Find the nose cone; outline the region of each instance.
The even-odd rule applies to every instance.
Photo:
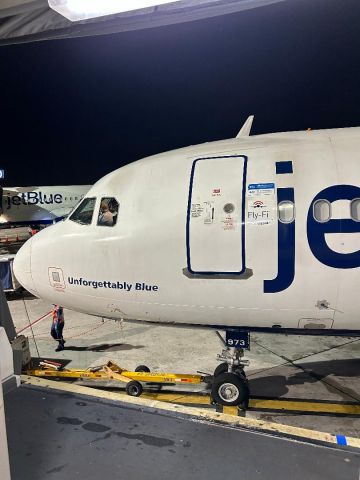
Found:
[[[19,282],[26,290],[35,295],[37,295],[37,293],[33,280],[31,272],[31,253],[33,238],[31,238],[22,246],[18,252],[15,257],[14,264],[14,273],[16,278]]]

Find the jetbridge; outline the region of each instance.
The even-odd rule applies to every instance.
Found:
[[[97,18],[86,18],[86,13],[74,17],[70,16],[77,21],[72,21],[57,12],[66,12],[73,3],[67,0],[2,0],[0,7],[0,46],[9,44],[31,42],[42,40],[72,38],[78,37],[110,34],[181,23],[234,13],[284,2],[288,3],[293,0],[195,0],[167,1],[161,0],[157,2],[134,0],[130,2],[117,2],[124,11],[108,15],[109,11],[101,11],[110,3],[105,0],[88,2],[84,0],[81,4],[82,8],[86,8],[86,4],[91,5],[97,5],[98,14]],[[145,5],[151,5],[146,8],[140,8]],[[125,3],[127,8],[122,7]]]
[[[15,330],[6,300],[0,281],[0,375],[1,379],[0,386],[0,477],[4,480],[10,480],[10,472],[7,439],[5,420],[4,403],[3,395],[19,384],[19,377],[15,375],[14,370],[13,353],[10,341],[14,340],[16,336]]]

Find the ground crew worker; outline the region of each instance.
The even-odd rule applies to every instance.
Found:
[[[52,311],[52,317],[51,336],[59,342],[57,347],[54,351],[59,351],[64,350],[65,341],[63,337],[64,319],[63,307],[54,304]]]

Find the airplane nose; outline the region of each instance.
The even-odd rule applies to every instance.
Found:
[[[37,293],[31,272],[31,254],[33,238],[31,238],[23,245],[17,253],[14,260],[14,273],[16,278],[19,282],[26,290],[35,295],[37,295]]]

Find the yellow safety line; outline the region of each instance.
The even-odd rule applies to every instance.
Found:
[[[283,399],[277,400],[250,398],[249,405],[249,409],[259,409],[289,411],[296,411],[316,413],[324,413],[354,415],[360,415],[360,405],[355,405],[332,403],[289,400]],[[145,392],[141,395],[145,398],[173,403],[206,405],[210,405],[210,397],[206,394],[188,394],[169,392]],[[102,371],[95,372],[79,370],[74,370],[65,371],[35,370],[29,370],[27,374],[38,376],[73,378],[83,380],[106,380],[111,379],[110,374]],[[164,381],[164,378],[172,375],[174,378],[166,378],[168,381],[176,379],[178,375],[164,373],[150,374],[145,374],[141,372],[131,372],[123,371],[121,375],[108,369],[113,377],[126,383],[137,375],[141,380],[150,382],[155,381]],[[187,376],[196,383],[200,383],[200,376],[191,376]]]
[[[258,399],[254,398],[249,400],[249,407],[256,409],[271,409],[275,410],[298,411],[304,412],[325,413],[356,415],[360,415],[360,405],[339,404],[335,403],[315,402],[302,401],[282,400],[276,400]]]
[[[354,415],[360,415],[360,405],[336,404],[332,403],[282,400],[272,400],[251,398],[249,402],[249,408],[256,409],[282,410],[287,411],[295,411],[321,413],[332,413]],[[144,392],[141,396],[148,399],[163,401],[173,403],[199,405],[211,405],[210,396],[206,394],[191,394],[158,392]],[[237,407],[224,407],[224,413],[237,415],[238,411]],[[123,392],[118,392],[122,394]]]
[[[41,378],[26,376],[22,376],[22,381],[27,384],[55,390],[59,390],[123,403],[143,407],[154,408],[161,410],[175,413],[179,413],[203,420],[213,422],[217,422],[235,427],[240,427],[259,431],[263,431],[271,433],[287,435],[317,442],[322,442],[334,444],[338,443],[336,435],[318,431],[254,419],[221,413],[215,412],[210,409],[204,409],[172,404],[155,400],[149,400],[145,398],[139,397],[122,396],[117,393],[101,390],[96,390],[92,388],[58,381],[46,380]],[[348,446],[354,447],[360,449],[360,439],[352,437],[346,437],[346,442]]]
[[[289,400],[284,399],[277,400],[250,398],[249,405],[249,409],[259,409],[289,411],[297,411],[315,413],[325,413],[351,415],[360,415],[360,405],[355,405],[332,403]],[[170,392],[162,392],[158,393],[150,392],[145,392],[141,395],[145,398],[174,403],[187,404],[210,405],[210,397],[206,394],[186,394]],[[110,378],[109,374],[101,371],[97,372],[74,370],[65,371],[33,370],[29,370],[27,374],[38,376],[73,378],[83,380],[107,380]],[[124,371],[122,376],[115,372],[111,372],[115,378],[126,383],[129,379],[127,376],[128,372]],[[159,379],[155,376],[147,376],[145,381],[155,381]],[[135,375],[143,375],[145,374],[131,372],[131,379]],[[196,377],[196,384],[201,381]],[[162,376],[167,374],[156,374]]]
[[[333,403],[281,400],[272,400],[251,398],[249,402],[249,408],[254,409],[260,409],[307,412],[320,413],[346,414],[349,415],[360,415],[360,405],[338,404]],[[160,392],[162,393],[144,392],[142,398],[169,402],[174,403],[200,405],[210,405],[210,395],[172,393]],[[237,407],[224,407],[224,413],[237,415],[238,411]]]
[[[238,407],[234,406],[224,406],[223,409],[223,414],[233,415],[237,416],[239,412]]]

